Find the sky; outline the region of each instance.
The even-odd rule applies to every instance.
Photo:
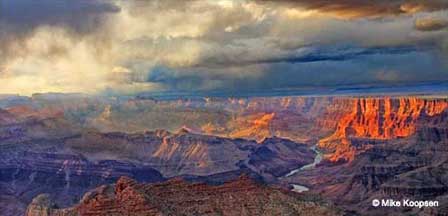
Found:
[[[250,92],[374,85],[388,86],[409,85],[437,81],[448,81],[448,0],[379,0],[375,1],[339,0],[159,0],[0,0],[0,94],[19,94],[26,95],[49,92],[101,94],[107,92],[122,94],[132,94],[142,92]]]

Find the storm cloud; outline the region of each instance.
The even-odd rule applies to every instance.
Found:
[[[121,10],[117,6],[106,1],[94,0],[72,0],[68,1],[48,0],[41,0],[37,1],[29,0],[16,0],[12,1],[8,0],[0,0],[0,22],[3,27],[7,26],[7,31],[15,30],[25,32],[31,31],[35,28],[42,25],[48,25],[66,27],[73,29],[74,31],[82,33],[92,31],[100,25],[103,18],[102,16],[108,13],[117,13]]]
[[[366,1],[343,0],[327,1],[320,0],[310,1],[300,0],[290,1],[237,0],[195,1],[155,0],[151,1],[129,0],[72,0],[68,1],[50,0],[0,0],[0,93],[31,94],[37,92],[78,92],[99,93],[111,90],[122,93],[136,93],[144,91],[267,91],[271,89],[333,86],[350,84],[381,83],[391,85],[400,82],[414,83],[424,81],[448,79],[443,59],[448,37],[445,24],[447,1],[432,1],[380,0],[373,4]]]
[[[429,12],[433,11],[444,10],[448,8],[448,2],[444,0],[384,0],[369,1],[349,0],[334,0],[330,1],[326,0],[259,0],[257,1],[277,4],[280,2],[288,5],[289,6],[302,8],[307,10],[311,10],[334,15],[340,17],[351,18],[372,17],[370,18],[394,15],[411,14],[425,11]]]

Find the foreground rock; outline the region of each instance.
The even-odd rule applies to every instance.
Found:
[[[292,193],[271,188],[255,183],[245,175],[236,180],[217,186],[212,186],[205,184],[191,184],[179,179],[174,179],[163,183],[149,184],[140,184],[129,178],[125,177],[120,178],[114,186],[106,185],[100,187],[85,194],[79,204],[70,208],[58,209],[46,195],[41,195],[35,198],[28,208],[26,215],[31,216],[43,215],[54,216],[97,215],[106,215],[110,216],[121,215],[225,215],[324,215],[341,215],[339,211],[328,205],[303,200]]]
[[[74,204],[85,192],[100,185],[113,183],[122,176],[129,176],[144,182],[152,182],[163,181],[164,177],[156,170],[144,165],[134,164],[129,162],[108,160],[100,161],[90,161],[80,155],[31,152],[26,151],[24,152],[12,152],[0,153],[0,215],[8,215],[14,216],[23,215],[26,207],[36,195],[43,193],[48,193],[48,197],[54,199],[59,206],[65,206]],[[40,200],[46,200],[42,196]]]

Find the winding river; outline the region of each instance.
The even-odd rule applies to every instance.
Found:
[[[317,144],[310,148],[316,153],[316,157],[314,159],[313,163],[303,166],[297,169],[293,170],[284,176],[285,177],[289,177],[296,174],[301,171],[304,170],[312,169],[313,168],[322,161],[323,157],[323,154],[319,151],[317,149]],[[310,189],[307,187],[302,185],[292,184],[291,184],[293,188],[292,191],[300,193],[303,192],[307,191]]]

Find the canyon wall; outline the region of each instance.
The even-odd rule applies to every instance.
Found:
[[[299,184],[310,188],[309,192],[318,193],[350,209],[361,211],[358,206],[370,207],[370,199],[381,195],[394,196],[427,197],[446,196],[448,185],[437,179],[444,179],[447,168],[446,157],[448,138],[448,104],[447,99],[416,97],[391,98],[387,97],[282,97],[237,99],[219,98],[202,98],[159,101],[152,99],[131,98],[125,99],[44,99],[37,97],[23,104],[9,105],[0,110],[0,181],[1,201],[0,210],[12,211],[18,200],[28,202],[39,192],[49,192],[49,196],[38,196],[30,207],[30,216],[43,209],[48,212],[69,212],[81,206],[92,197],[111,196],[89,210],[103,212],[110,207],[114,212],[118,209],[109,205],[117,200],[114,187],[103,187],[90,193],[75,208],[56,209],[48,198],[66,198],[73,202],[84,191],[100,184],[109,183],[122,175],[137,178],[143,177],[172,178],[179,177],[200,182],[220,182],[233,179],[241,173],[250,173],[266,183],[284,187],[291,184]],[[315,168],[303,170],[289,177],[283,177],[291,171],[312,163],[316,154],[309,148],[317,143],[325,158]],[[128,195],[137,203],[143,200],[139,193]],[[44,186],[46,182],[52,182],[59,187],[55,190]],[[188,183],[176,184],[180,187],[192,188]],[[146,200],[144,205],[134,207],[147,209]],[[142,176],[142,170],[151,176]]]
[[[349,99],[345,102],[351,104],[352,110],[340,118],[334,133],[328,137],[320,140],[318,146],[322,149],[329,153],[326,158],[332,161],[341,161],[339,160],[352,161],[357,151],[363,151],[371,144],[379,143],[383,140],[397,139],[411,136],[415,134],[420,127],[425,127],[428,123],[423,124],[424,121],[428,121],[435,116],[441,115],[447,110],[448,104],[447,100],[443,99],[429,99],[409,97],[405,98],[357,98]]]

